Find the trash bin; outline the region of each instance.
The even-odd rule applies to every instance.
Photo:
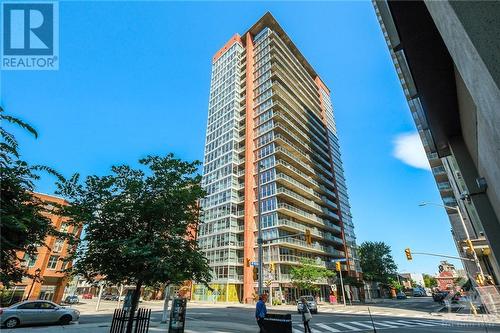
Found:
[[[292,318],[291,314],[267,314],[264,320],[264,328],[267,333],[292,333]]]

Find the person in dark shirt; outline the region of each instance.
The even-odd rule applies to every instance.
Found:
[[[267,309],[265,303],[267,300],[267,294],[262,294],[259,296],[259,300],[256,305],[256,311],[255,315],[258,325],[260,329],[260,333],[266,333],[265,329],[264,328],[264,318],[266,317],[267,313]]]

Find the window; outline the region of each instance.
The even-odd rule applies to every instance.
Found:
[[[56,239],[56,240],[53,247],[53,252],[61,252],[64,245],[64,240],[60,239]]]
[[[32,309],[36,309],[37,307],[37,303],[35,302],[28,302],[30,303],[25,303],[18,306],[17,308],[20,309],[27,309],[25,310]]]
[[[51,256],[50,257],[47,266],[48,269],[55,269],[57,265],[57,263],[59,256],[53,255]]]
[[[60,232],[63,232],[64,233],[68,232],[69,228],[69,224],[65,223],[63,223],[60,228]]]
[[[26,267],[34,267],[37,259],[37,255],[31,256],[27,253],[25,253],[23,258],[23,262],[22,262],[21,266]]]
[[[41,302],[39,306],[40,309],[45,310],[55,309],[57,307],[54,304],[46,302]]]

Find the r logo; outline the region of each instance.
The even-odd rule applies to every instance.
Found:
[[[3,39],[2,46],[2,69],[58,69],[58,4],[55,2],[41,2],[9,1],[2,3],[2,35]]]

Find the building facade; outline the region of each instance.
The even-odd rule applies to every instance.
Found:
[[[347,259],[342,269],[353,276],[359,276],[360,270],[356,260],[356,244],[347,191],[345,183],[337,133],[330,96],[330,91],[270,13],[267,13],[241,36],[236,33],[213,58],[204,162],[203,186],[208,193],[201,203],[203,213],[198,232],[198,243],[208,258],[213,271],[213,292],[200,285],[193,286],[193,299],[250,302],[255,298],[257,283],[254,278],[253,265],[258,259],[257,242],[257,190],[261,193],[261,221],[264,244],[263,258],[264,268],[263,276],[267,287],[277,299],[293,300],[301,293],[290,282],[290,270],[304,258],[312,259],[318,266],[333,268],[332,259]],[[304,232],[310,230],[313,244],[307,244],[303,237],[290,237],[269,242],[265,240]],[[320,297],[327,300],[330,288],[327,281],[322,281]]]
[[[2,297],[2,305],[12,304],[23,299],[28,299],[33,300],[40,299],[49,300],[57,303],[61,302],[67,285],[69,281],[63,270],[71,267],[71,263],[63,260],[68,257],[72,245],[66,240],[50,235],[45,238],[45,246],[39,247],[36,256],[31,257],[21,252],[18,253],[18,258],[22,258],[21,265],[26,268],[29,275],[33,276],[37,275],[40,278],[24,278],[22,282],[15,285],[5,294],[9,297]],[[66,201],[58,197],[37,193],[33,195],[42,201],[45,206],[44,215],[49,218],[56,230],[72,234],[79,239],[81,231],[81,226],[75,226],[65,223],[65,219],[59,215],[52,213],[53,209],[56,205],[67,205]]]
[[[498,51],[500,47],[499,32],[500,2],[420,1],[395,1],[373,0],[376,13],[428,158],[450,222],[453,236],[460,256],[472,258],[474,251],[479,259],[481,270],[491,283],[499,284],[500,230],[500,114],[497,109],[500,103]],[[463,264],[469,277],[476,278],[480,270],[473,261],[464,260]],[[465,240],[472,241],[473,250]]]

